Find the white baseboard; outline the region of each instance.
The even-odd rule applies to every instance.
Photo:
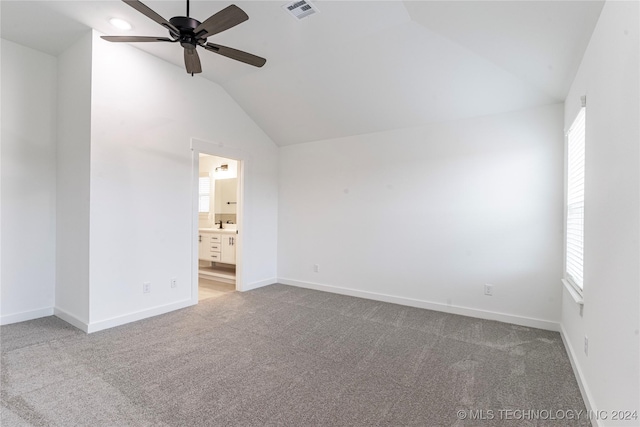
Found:
[[[241,288],[243,289],[238,289],[238,291],[244,292],[273,284],[278,283],[278,281],[276,277],[246,284]]]
[[[23,312],[0,316],[0,325],[6,325],[35,319],[49,316],[54,315],[54,309],[55,308],[51,307],[44,308],[33,310]]]
[[[96,322],[93,322],[88,325],[87,333],[92,333],[144,319],[152,317],[194,305],[191,298],[185,300],[151,308],[128,314]]]
[[[64,321],[81,330],[86,333],[89,327],[87,323],[79,319],[73,315],[55,306],[54,311],[54,315]]]
[[[308,282],[299,281],[285,278],[278,278],[277,282],[288,285],[346,295],[403,305],[460,315],[514,324],[529,327],[559,332],[559,324],[556,322],[496,312],[439,303],[366,291]]]
[[[561,323],[560,328],[560,334],[566,350],[575,376],[584,402],[587,410],[591,414],[596,413],[597,409],[593,403],[593,398],[578,363],[575,351],[566,335],[566,331]],[[597,427],[601,425],[596,417],[592,417],[591,422],[592,426]]]

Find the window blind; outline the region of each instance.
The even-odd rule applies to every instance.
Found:
[[[211,180],[209,176],[200,176],[199,179],[199,207],[198,209],[199,213],[208,213],[210,210],[210,200],[211,184]]]
[[[567,135],[568,144],[567,163],[567,208],[566,231],[566,271],[567,279],[579,288],[583,289],[583,258],[584,236],[584,208],[585,160],[585,108],[583,107],[578,114]]]

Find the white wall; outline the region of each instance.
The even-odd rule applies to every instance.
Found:
[[[58,57],[58,88],[59,92],[58,109],[57,182],[57,253],[56,314],[80,328],[89,321],[89,181],[91,142],[91,67],[92,45],[91,33],[87,33]]]
[[[239,107],[220,86],[204,79],[188,76],[184,70],[125,44],[113,44],[103,41],[94,33],[91,120],[91,213],[90,274],[91,292],[90,329],[95,330],[190,303],[192,272],[192,247],[196,238],[192,227],[193,179],[191,143],[193,138],[230,147],[252,158],[246,169],[243,279],[248,286],[274,282],[276,276],[277,150],[275,145]],[[152,283],[152,293],[143,294],[141,286],[146,280]],[[170,288],[171,277],[178,278],[178,288]]]
[[[56,58],[5,40],[1,40],[2,69],[1,114],[2,127],[1,132],[2,145],[1,170],[2,241],[0,323],[5,324],[53,314],[55,279],[55,258],[56,136]]]
[[[323,288],[377,298],[383,295],[402,298],[391,300],[409,304],[551,328],[557,327],[561,294],[558,284],[562,269],[562,191],[563,172],[562,105],[554,105],[537,109],[467,120],[442,123],[425,127],[392,131],[283,147],[280,152],[278,279],[286,283]],[[483,296],[484,283],[494,284],[494,297]],[[313,264],[321,266],[318,273],[313,272]]]
[[[210,193],[210,212],[206,213],[199,213],[199,217],[198,228],[208,228],[213,227],[215,213],[213,212],[215,192],[215,186],[211,185],[212,190]],[[213,156],[200,156],[199,159],[199,175],[210,174],[214,168],[213,164],[217,157]]]
[[[618,410],[640,410],[639,294],[640,226],[640,189],[639,70],[639,8],[637,2],[606,2],[565,104],[565,128],[569,127],[580,107],[580,96],[587,96],[586,138],[584,293],[583,315],[566,290],[563,297],[561,326],[565,338],[593,409],[609,411]],[[600,425],[638,425],[638,420],[622,423],[613,422],[610,418]],[[589,355],[585,356],[583,344],[585,334],[589,339]]]

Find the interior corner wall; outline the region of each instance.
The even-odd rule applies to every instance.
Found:
[[[1,117],[2,126],[1,189],[1,222],[2,236],[0,324],[12,323],[53,314],[55,286],[55,259],[56,137],[57,77],[56,58],[3,39],[1,43],[2,66]]]
[[[193,259],[198,257],[191,252],[197,237],[192,227],[195,216],[193,209],[193,170],[191,144],[192,138],[235,149],[251,158],[245,177],[243,239],[243,279],[249,285],[274,283],[276,276],[277,201],[277,147],[219,85],[198,76],[192,77],[185,70],[125,44],[107,43],[94,32],[91,120],[91,175],[90,266],[91,300],[90,329],[96,330],[192,304]],[[151,293],[142,294],[143,282],[151,282]],[[177,287],[170,288],[170,278],[177,278]]]
[[[91,74],[92,40],[89,31],[58,57],[58,130],[57,153],[57,207],[56,218],[57,242],[56,246],[57,260],[55,303],[56,315],[85,330],[89,320],[89,211],[91,120]]]
[[[562,104],[530,110],[436,124],[419,128],[397,130],[289,146],[280,149],[278,279],[284,283],[316,288],[558,330],[561,293],[559,285],[562,269],[563,156]],[[484,296],[484,284],[493,284],[493,296]]]
[[[638,425],[638,419],[617,423],[611,416],[611,411],[640,411],[640,341],[639,337],[640,273],[640,124],[639,88],[640,10],[638,2],[607,1],[604,6],[597,24],[565,103],[565,129],[570,126],[581,105],[580,97],[586,94],[586,135],[584,253],[584,306],[582,312],[566,290],[563,296],[561,326],[578,375],[593,410],[609,411],[608,420],[597,420],[597,425]],[[588,357],[584,350],[584,337],[588,337]]]

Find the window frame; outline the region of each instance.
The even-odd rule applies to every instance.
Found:
[[[565,166],[566,170],[565,191],[565,212],[564,263],[563,275],[565,280],[581,297],[584,289],[584,240],[586,161],[586,100],[582,96],[582,105],[566,134],[566,155]],[[579,237],[571,237],[576,235],[579,231]]]
[[[211,178],[210,174],[206,173],[202,173],[199,175],[198,190],[198,211],[199,215],[209,215],[212,211],[212,200],[211,193],[212,183],[213,179]],[[206,177],[209,181],[209,189],[208,193],[202,192],[202,179]],[[209,200],[207,204],[207,210],[205,211],[201,210],[202,202],[202,197],[208,197]]]

